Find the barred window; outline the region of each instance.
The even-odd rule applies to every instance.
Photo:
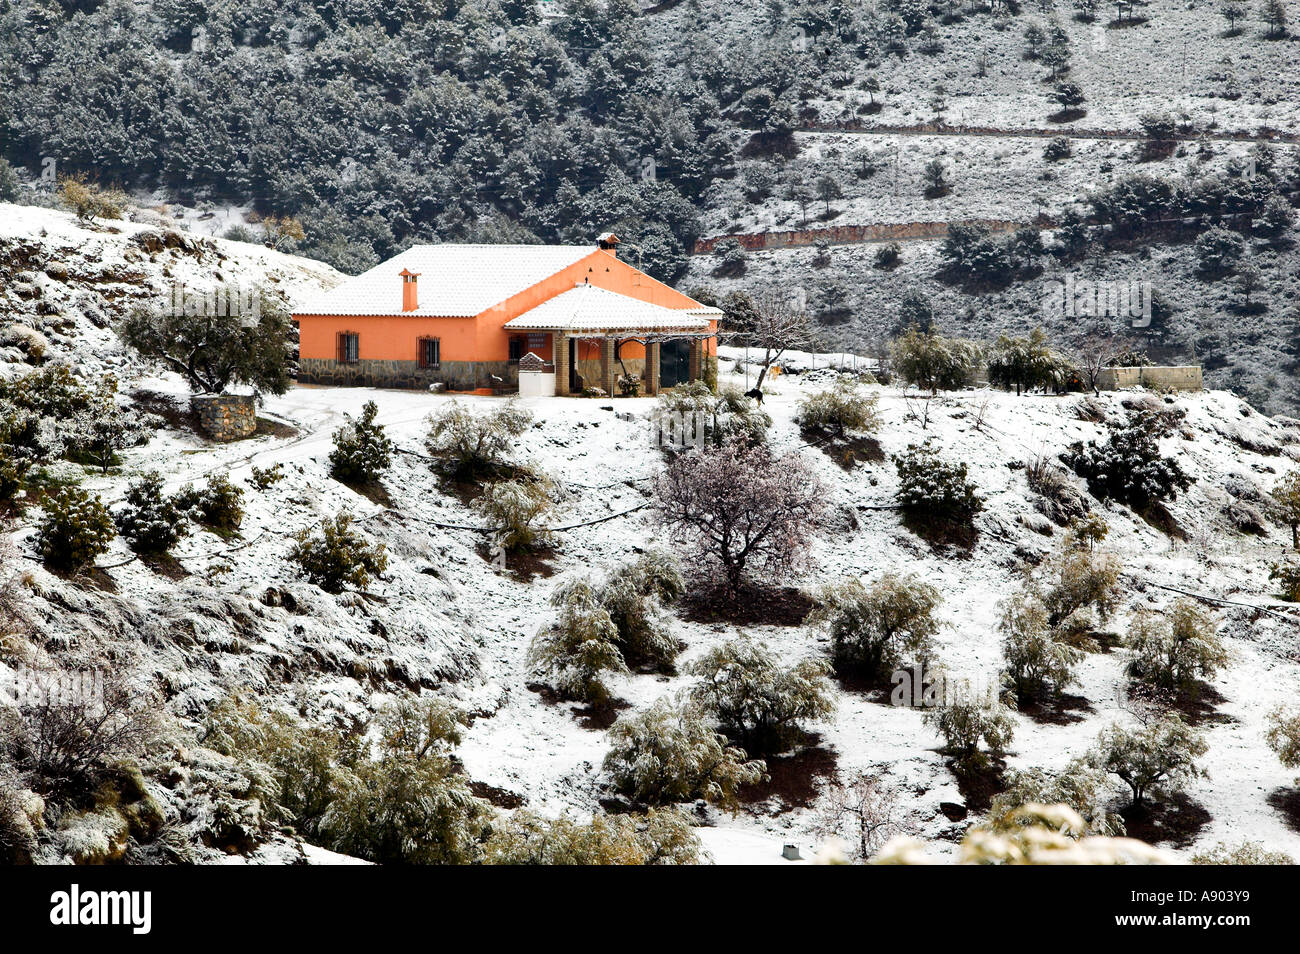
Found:
[[[344,363],[359,363],[359,334],[350,332],[344,332],[339,335],[338,344],[339,362]]]
[[[423,368],[437,368],[440,364],[440,338],[420,338],[418,342],[419,348],[419,365]]]

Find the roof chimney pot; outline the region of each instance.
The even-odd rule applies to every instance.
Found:
[[[404,268],[400,274],[402,281],[403,298],[402,311],[407,312],[417,310],[418,306],[417,281],[419,273],[413,273]]]

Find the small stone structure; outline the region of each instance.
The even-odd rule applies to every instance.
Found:
[[[1101,369],[1096,383],[1100,390],[1116,390],[1122,388],[1142,386],[1153,389],[1180,390],[1203,390],[1202,366],[1186,366],[1172,367],[1146,366],[1109,368]]]
[[[192,397],[192,405],[199,418],[200,425],[203,431],[215,440],[225,442],[239,440],[251,436],[257,429],[255,398],[250,395],[218,394]]]
[[[529,352],[518,361],[518,392],[521,397],[555,397],[555,372],[554,365],[549,364],[533,352]]]

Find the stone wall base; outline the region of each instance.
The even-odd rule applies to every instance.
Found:
[[[302,383],[336,386],[355,386],[427,390],[431,384],[439,383],[454,391],[470,391],[482,388],[516,389],[518,385],[517,366],[509,361],[481,362],[443,361],[437,368],[423,368],[415,361],[380,360],[366,359],[353,363],[342,363],[335,360],[306,358],[300,361],[298,380]],[[493,381],[494,374],[501,382]]]
[[[215,440],[225,442],[244,439],[255,433],[257,426],[255,398],[250,395],[197,395],[192,398],[192,406],[198,416],[202,430]]]

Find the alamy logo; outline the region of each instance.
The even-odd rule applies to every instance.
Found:
[[[172,317],[235,317],[244,319],[246,324],[254,324],[259,320],[261,309],[261,297],[255,288],[239,284],[228,284],[195,289],[177,281],[171,288],[168,300],[168,307]]]
[[[96,712],[103,710],[105,695],[104,674],[102,670],[67,671],[63,670],[44,670],[25,667],[19,667],[11,672],[0,672],[0,704],[7,704],[19,708],[78,708]]]
[[[1045,282],[1042,303],[1048,318],[1097,317],[1128,318],[1132,328],[1145,328],[1151,324],[1153,293],[1151,282],[1130,281],[1095,281],[1087,279],[1077,279],[1073,274],[1067,274],[1064,281]]]
[[[81,891],[78,884],[73,883],[68,891],[56,891],[51,896],[50,924],[58,926],[101,925],[127,925],[138,935],[149,934],[151,929],[151,891]]]
[[[706,444],[709,427],[712,421],[710,415],[702,411],[656,411],[650,418],[649,442],[652,447],[673,450],[684,450],[690,447],[702,447]]]

